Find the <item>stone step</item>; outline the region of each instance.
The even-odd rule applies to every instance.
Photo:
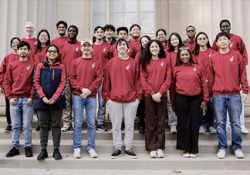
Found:
[[[7,124],[6,119],[5,117],[0,117],[0,129],[2,128],[6,128]],[[250,117],[245,117],[245,127],[249,129],[250,129]],[[110,120],[106,119],[108,120],[105,120],[105,126],[110,129],[112,128],[112,124],[111,124]],[[137,117],[134,124],[135,129],[138,129],[140,125],[139,120]],[[32,127],[35,128],[38,126],[38,121],[33,121],[32,123]],[[83,128],[86,128],[86,121],[84,121],[83,124]],[[168,130],[169,128],[167,121],[166,122],[165,126]]]
[[[106,132],[96,131],[96,140],[112,140],[112,132],[110,131]],[[210,133],[208,132],[203,133],[205,134],[200,134],[199,136],[199,140],[217,140],[217,134]],[[62,132],[61,140],[72,140],[73,136],[73,131],[70,131],[66,132]],[[175,133],[171,133],[170,134],[169,129],[166,129],[165,135],[165,139],[168,140],[176,140],[176,135]],[[4,129],[2,128],[0,128],[0,138],[3,139],[11,139],[11,133],[4,133]],[[145,140],[145,136],[144,134],[140,134],[138,130],[135,130],[134,135],[134,140]],[[32,138],[35,139],[40,139],[40,137],[39,132],[38,132],[34,130],[32,132]],[[250,140],[250,134],[242,134],[243,139],[246,140]],[[87,130],[85,129],[83,129],[82,134],[83,134],[83,138],[87,138]],[[22,133],[20,137],[22,140],[24,137],[24,135]],[[122,131],[122,137],[124,137],[124,131]],[[228,138],[230,138],[232,134],[228,134]],[[52,138],[51,133],[50,131],[50,138]]]
[[[199,153],[204,154],[216,154],[218,150],[218,145],[217,140],[201,140],[203,141],[199,141]],[[96,151],[99,153],[105,154],[109,153],[110,154],[113,150],[114,148],[112,140],[96,140]],[[134,146],[133,148],[136,153],[141,154],[148,154],[148,153],[145,149],[145,142],[142,140],[135,140],[134,142]],[[176,150],[176,141],[167,141],[165,142],[166,148],[165,153],[168,154],[175,154],[183,152],[180,150]],[[72,153],[73,149],[72,145],[73,141],[71,140],[62,140],[61,143],[60,149],[62,153]],[[7,153],[11,147],[11,141],[9,140],[0,140],[0,153]],[[32,148],[34,153],[36,153],[40,152],[40,140],[32,140]],[[250,140],[245,140],[242,145],[242,149],[245,154],[250,154]],[[82,149],[86,154],[86,149],[87,141],[84,139],[82,143]],[[49,140],[48,145],[48,150],[51,151],[53,150],[53,144],[51,140]],[[232,153],[231,148],[230,146],[227,153]],[[24,140],[20,140],[20,145],[23,145]],[[23,152],[23,147],[21,146],[19,151]],[[230,145],[230,141],[228,139],[228,145]]]
[[[241,160],[236,159],[234,155],[229,155],[223,160],[218,159],[215,155],[207,154],[199,154],[197,158],[184,158],[179,154],[166,154],[166,157],[161,159],[151,159],[148,155],[142,154],[138,154],[138,159],[132,159],[127,156],[123,155],[119,158],[115,160],[111,159],[109,154],[99,154],[99,158],[95,159],[90,158],[86,154],[82,156],[82,158],[77,160],[72,158],[72,154],[63,154],[63,160],[59,161],[55,161],[51,156],[51,153],[49,153],[49,158],[41,162],[36,160],[37,154],[36,154],[31,158],[26,158],[23,154],[12,158],[5,158],[3,154],[0,154],[1,159],[0,162],[0,168],[20,169],[20,173],[24,169],[30,170],[35,169],[39,170],[38,173],[44,170],[48,171],[54,169],[58,169],[65,170],[64,172],[59,174],[64,174],[72,170],[77,170],[81,171],[81,169],[94,170],[104,170],[101,174],[107,174],[103,172],[108,169],[110,171],[106,173],[110,175],[116,173],[121,175],[125,171],[134,170],[134,174],[137,171],[143,170],[147,173],[148,171],[154,174],[159,170],[171,170],[171,173],[176,174],[181,174],[187,170],[192,170],[194,175],[203,175],[200,173],[194,174],[195,171],[200,170],[212,171],[216,170],[220,170],[225,170],[239,174],[239,172],[250,169],[249,165],[250,163],[250,155],[246,155],[246,158]]]

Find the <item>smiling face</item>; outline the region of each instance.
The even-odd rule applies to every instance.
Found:
[[[231,27],[229,23],[225,21],[226,22],[222,22],[220,28],[221,32],[230,33]]]
[[[139,38],[140,36],[141,31],[139,27],[138,26],[134,26],[131,30],[130,33],[133,38]]]
[[[21,42],[17,39],[14,39],[11,43],[11,47],[13,50],[17,50],[17,45]]]
[[[128,34],[125,30],[121,30],[120,32],[119,30],[118,37],[119,39],[123,39],[127,40]]]
[[[86,55],[90,55],[93,49],[92,45],[90,44],[92,43],[86,42],[82,44],[81,49],[81,50],[84,56],[85,55],[86,57]]]
[[[41,43],[42,44],[46,44],[46,42],[47,42],[49,38],[47,33],[45,32],[41,32],[38,38]]]
[[[172,35],[170,39],[170,43],[173,47],[177,47],[178,46],[180,42],[178,38],[176,37],[178,36]]]
[[[95,31],[94,36],[97,38],[95,39],[102,40],[104,36],[104,31],[100,28],[99,28]]]
[[[113,37],[114,31],[111,29],[107,29],[106,31],[105,29],[104,35],[105,33],[105,37],[109,39]]]
[[[167,36],[165,34],[163,31],[159,31],[157,34],[157,36],[156,36],[159,41],[164,42],[165,41]]]
[[[54,62],[57,58],[59,54],[57,48],[54,46],[50,46],[52,47],[49,47],[46,53],[46,55],[49,60],[49,61]]]
[[[155,42],[152,42],[149,48],[150,50],[150,54],[151,52],[152,56],[158,56],[160,49],[159,45]]]
[[[127,53],[129,48],[128,47],[126,42],[124,41],[122,41],[118,43],[117,46],[117,50],[119,54],[126,54]]]
[[[29,50],[27,46],[22,46],[24,47],[20,47],[17,51],[20,57],[23,58],[27,57],[27,56],[29,52]]]
[[[68,37],[72,40],[76,39],[78,33],[77,32],[76,28],[74,27],[70,27],[68,30]]]
[[[186,30],[186,33],[189,39],[190,38],[194,38],[196,34],[196,29],[195,28],[190,26],[190,28],[189,26]]]
[[[150,40],[146,37],[142,37],[141,40],[141,44],[143,48],[145,48],[147,44],[149,41]]]
[[[181,60],[183,64],[189,64],[190,62],[190,54],[187,49],[183,49],[185,50],[181,50],[180,53],[180,60]]]
[[[217,46],[221,49],[227,49],[229,46],[230,40],[225,36],[220,36],[216,42]]]
[[[65,25],[63,24],[59,24],[57,30],[58,30],[58,34],[61,36],[65,36],[66,35],[66,31],[67,29]]]
[[[200,34],[197,38],[197,42],[199,46],[206,46],[208,42],[208,39],[206,35],[202,34]]]

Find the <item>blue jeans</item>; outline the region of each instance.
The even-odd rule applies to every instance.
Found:
[[[102,85],[101,85],[98,90],[98,104],[99,104],[98,108],[97,121],[97,125],[103,125],[105,121],[106,109],[106,103],[102,96]]]
[[[88,141],[87,150],[94,149],[95,149],[95,134],[96,130],[95,126],[96,106],[96,98],[88,98],[84,99],[77,95],[73,95],[73,104],[74,122],[73,141],[73,147],[74,149],[79,148],[81,148],[82,140],[82,132],[83,114],[84,107],[86,111],[86,115],[88,134]]]
[[[240,120],[240,116],[242,108],[242,105],[240,93],[235,95],[217,95],[213,97],[214,105],[214,110],[217,121],[217,132],[219,145],[219,149],[227,149],[227,133],[226,129],[227,113],[228,112],[232,128],[232,148],[234,151],[241,148],[242,138],[241,133]]]
[[[12,146],[16,148],[17,149],[19,149],[20,145],[19,143],[20,135],[21,124],[23,124],[24,134],[24,147],[31,147],[32,143],[32,123],[33,113],[33,109],[32,105],[27,105],[27,99],[29,98],[16,98],[16,105],[14,106],[10,105],[10,109],[12,125]],[[21,123],[21,118],[23,119],[23,123]]]

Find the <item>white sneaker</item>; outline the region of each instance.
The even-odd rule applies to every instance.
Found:
[[[165,157],[164,153],[162,149],[157,149],[156,153],[158,158],[164,158]]]
[[[76,159],[80,159],[81,157],[81,149],[79,148],[75,148],[77,149],[74,149],[73,157]]]
[[[238,149],[234,151],[236,158],[241,159],[243,159],[245,157],[244,154],[241,149]]]
[[[88,153],[91,158],[97,158],[98,156],[95,150],[94,149],[90,149],[89,151],[88,149]]]
[[[217,157],[220,159],[225,159],[226,155],[226,150],[224,149],[219,149],[218,154],[217,152]]]
[[[150,151],[150,158],[157,158],[157,152],[155,151]]]
[[[70,130],[70,125],[68,124],[64,124],[62,128],[61,127],[61,132],[66,132]]]
[[[249,132],[247,128],[243,125],[241,125],[241,133],[244,134],[248,134]]]
[[[176,126],[171,126],[170,128],[170,132],[173,133],[177,133]]]
[[[199,128],[199,133],[201,134],[205,133],[205,129],[204,125],[201,125]]]
[[[197,156],[197,154],[190,153],[189,156],[191,158],[196,158]]]
[[[190,154],[186,152],[181,155],[185,158],[189,158],[190,156]]]

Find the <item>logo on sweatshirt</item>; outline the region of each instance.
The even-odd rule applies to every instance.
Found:
[[[106,50],[106,46],[103,50],[104,53]]]
[[[197,69],[195,66],[193,70],[195,73]]]
[[[92,69],[94,69],[96,65],[96,63],[93,63],[92,65]]]
[[[162,68],[164,66],[164,62],[162,61],[160,65],[161,65]]]
[[[209,58],[213,55],[210,53],[209,56]]]
[[[233,42],[231,42],[229,46],[231,49],[233,46]]]
[[[130,68],[130,64],[126,66],[126,70],[129,70]]]
[[[233,62],[234,58],[233,55],[230,59],[230,62]]]
[[[27,66],[27,71],[30,69],[30,65]]]

